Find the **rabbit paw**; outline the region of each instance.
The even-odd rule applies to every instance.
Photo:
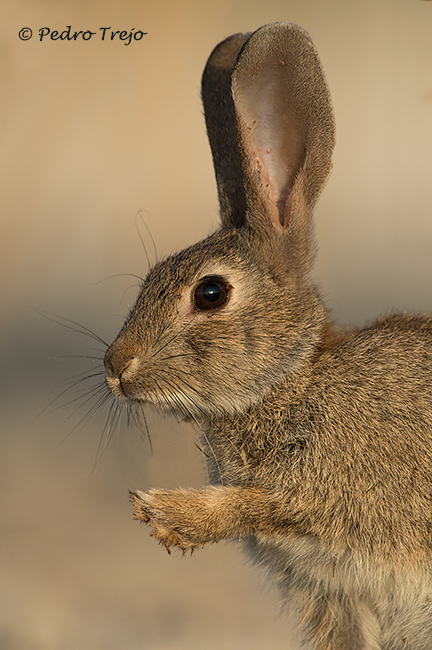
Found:
[[[154,536],[166,549],[171,555],[171,547],[176,547],[182,550],[183,554],[187,551],[193,551],[202,547],[209,540],[203,539],[198,530],[194,530],[195,523],[194,518],[196,511],[193,496],[186,491],[174,490],[152,490],[146,493],[137,490],[130,492],[130,497],[135,509],[134,518],[152,526]]]

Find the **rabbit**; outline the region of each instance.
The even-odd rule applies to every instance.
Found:
[[[222,226],[207,238],[153,265],[121,330],[105,353],[106,382],[115,397],[131,406],[145,404],[200,425],[210,484],[200,489],[131,490],[135,518],[152,526],[154,537],[169,551],[173,547],[189,552],[220,540],[237,540],[279,591],[282,604],[295,614],[303,642],[315,650],[431,650],[432,644],[432,317],[424,315],[390,314],[361,329],[341,330],[334,323],[310,276],[315,249],[311,214],[330,173],[335,131],[330,95],[318,55],[306,31],[292,24],[274,23],[247,34],[236,34],[220,43],[211,53],[203,74],[202,93],[207,129],[215,168]]]

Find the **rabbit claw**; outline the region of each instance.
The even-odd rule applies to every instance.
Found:
[[[175,512],[173,513],[169,503],[169,492],[153,490],[147,493],[136,490],[137,491],[130,491],[130,498],[134,508],[134,519],[150,525],[153,529],[152,536],[160,542],[164,547],[169,555],[171,555],[171,547],[178,547],[184,556],[188,550],[192,554],[195,549],[201,548],[203,544],[196,541],[187,536],[181,528],[181,524],[174,521]]]

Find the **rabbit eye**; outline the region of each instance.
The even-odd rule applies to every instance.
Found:
[[[197,288],[194,295],[195,307],[200,310],[204,310],[217,309],[225,304],[229,296],[229,290],[226,284],[217,278],[211,278],[202,282]]]

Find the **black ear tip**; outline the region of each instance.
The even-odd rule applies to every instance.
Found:
[[[208,84],[214,84],[215,76],[222,76],[226,75],[230,76],[234,65],[239,53],[251,33],[238,33],[226,38],[215,46],[207,60],[202,76],[201,82],[202,94],[204,95]]]

